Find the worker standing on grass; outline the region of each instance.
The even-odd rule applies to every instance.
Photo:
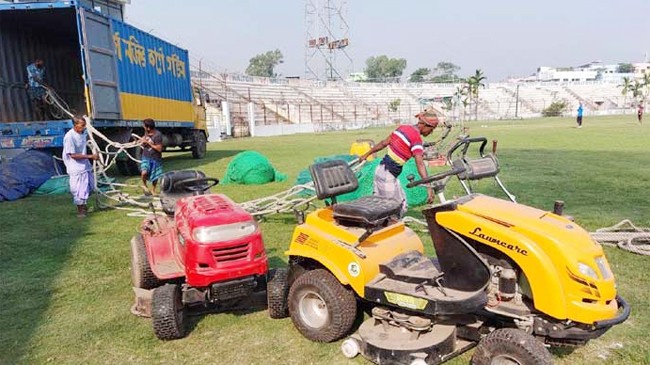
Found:
[[[423,157],[423,145],[422,136],[426,137],[432,133],[439,123],[438,115],[433,110],[426,110],[414,116],[418,119],[417,125],[401,125],[396,129],[385,139],[380,142],[359,158],[360,161],[364,161],[371,155],[388,147],[387,153],[376,168],[373,183],[373,194],[399,201],[402,205],[401,218],[405,215],[408,207],[405,193],[397,177],[401,174],[404,165],[412,156],[415,160],[416,166],[421,179],[428,176]],[[434,195],[432,189],[428,187],[428,203],[432,203]]]
[[[84,218],[88,215],[87,200],[94,187],[94,180],[93,171],[89,160],[98,160],[99,156],[96,154],[87,154],[87,146],[86,121],[82,118],[76,116],[73,120],[73,128],[65,134],[63,144],[63,153],[62,157],[69,177],[69,187],[73,198],[73,202],[77,207],[77,218]]]
[[[637,115],[638,121],[641,125],[642,124],[642,120],[644,111],[644,107],[642,103],[639,103],[638,106],[637,111]]]
[[[577,128],[581,128],[582,127],[583,109],[583,105],[581,101],[577,110]]]
[[[156,194],[156,188],[158,180],[163,173],[162,162],[163,136],[161,132],[156,129],[154,120],[150,119],[143,120],[143,125],[145,132],[144,136],[140,138],[142,145],[142,161],[140,167],[142,182],[142,186],[145,195],[149,195]],[[150,191],[147,186],[147,181],[152,182],[152,188]]]

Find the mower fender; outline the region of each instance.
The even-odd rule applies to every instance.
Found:
[[[178,261],[178,257],[182,257],[182,253],[176,251],[178,246],[175,242],[178,240],[176,231],[173,220],[166,217],[158,218],[158,220],[161,230],[154,235],[147,232],[143,232],[143,236],[151,269],[157,278],[161,280],[166,280],[184,277],[185,273],[183,265]]]
[[[325,267],[328,271],[334,275],[339,282],[343,285],[351,285],[350,281],[343,270],[335,263],[331,260],[324,256],[315,254],[313,252],[309,252],[305,250],[292,250],[291,248],[285,252],[285,255],[291,257],[299,257],[309,259],[319,263]]]
[[[494,248],[508,257],[522,269],[530,285],[534,301],[535,308],[553,317],[560,319],[568,318],[566,298],[561,294],[565,292],[563,284],[559,277],[555,264],[545,251],[525,236],[513,230],[507,230],[495,222],[463,212],[454,211],[452,212],[441,212],[436,215],[436,219],[439,224],[467,237],[487,246]]]

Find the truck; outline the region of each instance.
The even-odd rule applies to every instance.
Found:
[[[201,91],[191,83],[188,51],[123,22],[123,1],[107,0],[67,1],[0,3],[0,111],[0,152],[12,149],[48,149],[61,152],[64,134],[72,127],[72,118],[64,113],[63,119],[37,120],[26,90],[27,74],[26,66],[36,59],[43,59],[46,71],[46,84],[64,100],[72,114],[89,116],[94,127],[112,141],[126,143],[133,138],[132,134],[143,135],[142,119],[152,118],[163,135],[164,151],[191,151],[192,157],[199,159],[205,157],[207,137],[205,109]],[[117,168],[123,175],[139,174],[137,163],[124,155],[117,155]],[[138,159],[140,147],[127,152]]]

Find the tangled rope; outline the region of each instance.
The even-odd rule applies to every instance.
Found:
[[[598,229],[594,232],[590,232],[591,238],[603,245],[613,247],[618,247],[636,254],[643,255],[650,255],[650,228],[644,227],[636,227],[630,220],[626,219],[612,226]]]

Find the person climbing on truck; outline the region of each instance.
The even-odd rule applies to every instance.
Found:
[[[162,160],[163,138],[162,133],[155,128],[155,121],[149,118],[142,121],[145,134],[139,139],[142,143],[142,161],[140,167],[142,182],[142,186],[145,195],[149,195],[156,194],[156,188],[159,177],[163,174]],[[152,188],[150,191],[147,185],[147,181],[152,182]]]
[[[25,68],[27,69],[28,81],[26,85],[28,96],[36,117],[36,120],[40,121],[47,120],[48,114],[47,104],[45,103],[46,90],[44,86],[46,76],[44,62],[42,59],[38,58],[32,63]]]

